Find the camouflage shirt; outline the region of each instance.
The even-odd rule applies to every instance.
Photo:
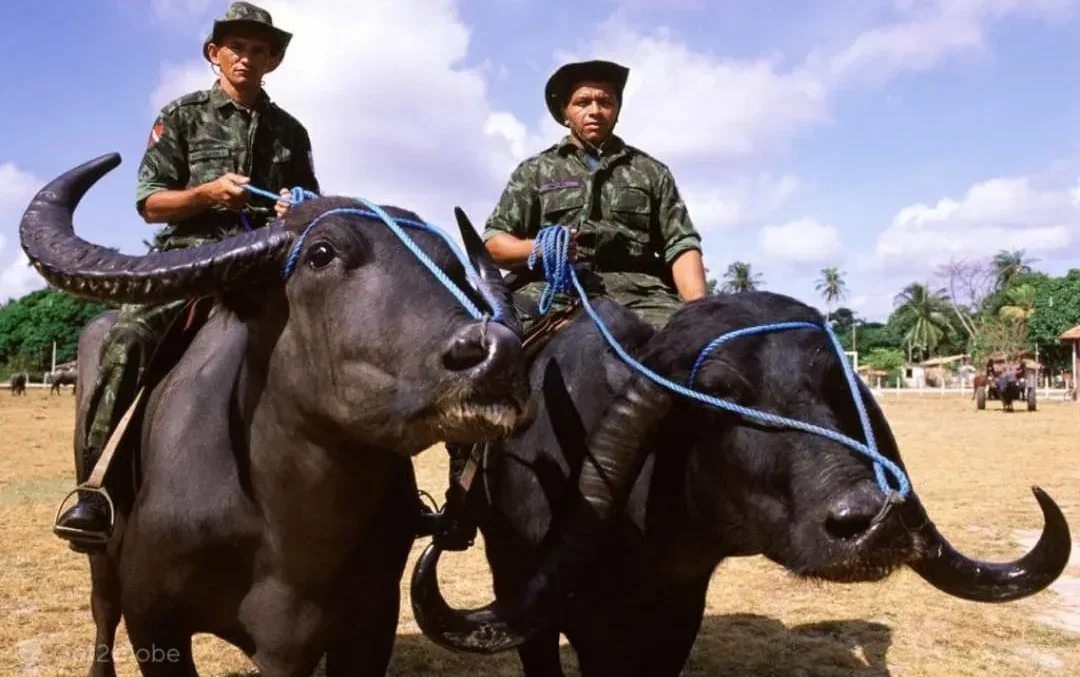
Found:
[[[578,226],[578,261],[591,264],[598,277],[587,286],[605,292],[624,303],[635,297],[660,295],[679,302],[669,266],[685,250],[700,250],[700,237],[693,224],[670,171],[664,164],[613,136],[597,159],[576,146],[568,137],[517,165],[495,209],[487,221],[483,239],[487,240],[502,232],[526,239],[535,237],[541,227],[560,223]],[[533,292],[535,282],[525,292]]]
[[[212,181],[229,172],[250,177],[252,185],[277,193],[282,188],[302,187],[315,193],[320,191],[313,167],[309,134],[302,124],[272,102],[264,91],[252,109],[246,109],[232,100],[216,81],[211,89],[192,92],[164,106],[153,126],[139,170],[136,191],[136,208],[141,214],[147,197],[160,190],[184,190]],[[163,240],[218,238],[241,231],[243,226],[238,212],[216,206],[183,222],[170,223],[157,234],[159,245]],[[273,200],[250,194],[243,210],[251,227],[258,228],[274,218]]]

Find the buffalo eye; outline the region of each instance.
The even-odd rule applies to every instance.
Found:
[[[306,257],[306,261],[313,269],[320,269],[325,267],[331,263],[337,254],[328,243],[323,242],[313,245],[308,251]]]

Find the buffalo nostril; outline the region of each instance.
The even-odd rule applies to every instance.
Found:
[[[843,497],[833,505],[825,522],[825,530],[832,536],[836,538],[846,540],[858,537],[870,529],[874,519],[882,509],[883,499],[864,492],[855,494]]]
[[[487,346],[480,333],[457,337],[453,340],[449,348],[444,352],[442,360],[445,367],[452,371],[463,371],[474,367],[480,364],[487,358],[488,352]]]

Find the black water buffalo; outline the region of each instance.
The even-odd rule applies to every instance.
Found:
[[[25,372],[18,372],[11,375],[10,380],[10,390],[12,396],[25,395],[28,378],[28,374]]]
[[[50,394],[59,394],[62,385],[72,385],[72,394],[74,395],[76,391],[77,377],[77,371],[74,369],[59,369],[52,372],[48,375],[48,380],[51,385]]]
[[[589,318],[582,315],[541,352],[531,367],[530,382],[539,403],[536,422],[490,452],[469,496],[478,510],[498,602],[466,613],[449,608],[440,592],[435,571],[440,549],[429,545],[413,573],[412,592],[415,615],[424,633],[442,646],[485,654],[516,647],[528,677],[561,675],[557,633],[564,632],[575,649],[583,675],[678,675],[699,633],[710,576],[725,557],[762,555],[803,577],[839,582],[879,581],[906,564],[944,593],[976,601],[1011,601],[1044,589],[1060,574],[1070,555],[1069,529],[1059,509],[1045,493],[1035,489],[1047,526],[1034,550],[1016,563],[974,562],[953,549],[931,523],[914,491],[899,505],[885,499],[868,458],[821,436],[767,425],[672,394],[644,376],[636,375],[609,349]],[[840,360],[824,331],[802,329],[741,337],[718,346],[703,363],[693,386],[701,392],[865,439]],[[763,292],[714,296],[687,304],[657,335],[613,302],[595,305],[616,338],[654,372],[685,385],[700,350],[716,337],[736,328],[782,321],[824,322],[819,313],[787,297]],[[868,390],[860,385],[880,452],[903,468],[891,430]]]
[[[215,307],[179,361],[147,392],[145,414],[134,423],[132,462],[112,473],[118,523],[106,552],[91,555],[92,609],[97,631],[93,677],[115,674],[109,658],[121,615],[144,676],[195,675],[190,643],[194,632],[213,633],[246,651],[265,677],[309,675],[325,653],[327,676],[384,675],[397,628],[400,579],[413,538],[417,495],[410,458],[439,440],[469,442],[507,433],[524,414],[527,396],[518,325],[512,312],[504,324],[474,318],[382,221],[357,213],[359,201],[329,197],[306,200],[270,226],[199,248],[126,256],[76,238],[71,226],[74,207],[92,184],[120,162],[111,154],[82,165],[47,185],[33,201],[21,221],[22,244],[35,268],[55,286],[78,295],[115,302],[142,303],[215,295]],[[475,233],[459,211],[459,222],[480,279],[468,285],[464,267],[444,240],[419,228],[409,233],[420,249],[482,309],[485,286],[495,310],[507,304],[510,296]],[[103,333],[116,316],[112,311],[92,321],[80,338],[79,367],[86,382],[92,382]],[[299,248],[294,272],[283,280],[282,266],[293,247]],[[83,426],[87,399],[85,388],[78,398],[79,426]],[[385,208],[395,218],[417,218],[406,211]],[[313,379],[324,385],[314,397],[309,386]]]

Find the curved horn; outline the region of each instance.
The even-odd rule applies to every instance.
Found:
[[[904,521],[926,544],[925,555],[907,564],[926,581],[943,592],[969,601],[986,602],[1003,602],[1016,600],[1040,592],[1058,578],[1068,563],[1071,553],[1071,537],[1068,525],[1060,509],[1050,496],[1038,487],[1031,487],[1043,513],[1044,526],[1039,540],[1031,551],[1017,561],[1001,563],[974,560],[957,551],[938,530],[929,517],[916,492],[912,492],[900,511]],[[867,408],[881,452],[895,462],[907,473],[891,430],[874,397],[864,384],[860,384],[860,391]]]
[[[75,236],[72,223],[74,210],[89,188],[120,163],[120,154],[110,153],[86,162],[55,179],[39,191],[27,208],[20,223],[20,236],[23,248],[34,267],[52,286],[81,297],[117,303],[154,303],[210,294],[238,281],[253,281],[266,272],[266,264],[293,241],[294,235],[278,224],[199,247],[137,256],[123,255]]]
[[[504,324],[520,338],[524,332],[512,300],[512,294],[503,277],[487,251],[480,237],[462,208],[455,207],[454,212],[469,260],[477,267],[481,281],[486,284],[490,293],[499,304]]]
[[[582,467],[578,486],[580,493],[564,528],[557,533],[557,541],[527,585],[523,600],[515,610],[507,610],[497,602],[475,610],[461,611],[450,608],[439,591],[436,568],[440,551],[430,545],[417,563],[412,580],[412,602],[415,618],[423,633],[438,644],[451,649],[479,653],[495,653],[519,646],[536,630],[552,622],[575,587],[583,569],[598,549],[601,530],[622,506],[643,461],[642,446],[652,428],[670,409],[673,396],[641,375],[637,375],[610,407],[591,435],[588,454]]]
[[[1043,513],[1044,525],[1041,536],[1032,550],[1016,561],[1004,563],[979,561],[966,557],[951,546],[928,518],[921,504],[915,499],[915,509],[926,519],[919,532],[928,544],[926,555],[908,565],[926,581],[943,592],[969,601],[988,602],[1007,602],[1030,596],[1044,589],[1058,578],[1068,563],[1071,553],[1071,539],[1069,527],[1058,505],[1039,486],[1032,489]]]

